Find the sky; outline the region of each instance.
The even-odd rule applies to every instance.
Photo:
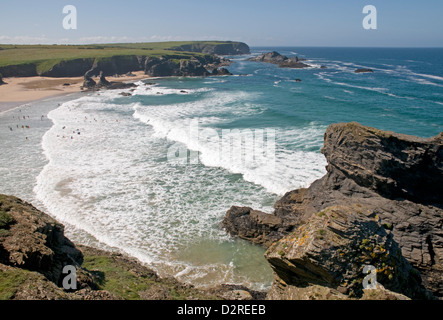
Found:
[[[0,0],[0,44],[74,44],[128,42],[143,42],[183,40],[228,40],[245,42],[251,46],[325,46],[348,47],[443,47],[443,0],[257,0],[118,0]],[[372,5],[376,8],[377,20],[377,29],[365,29],[362,22],[366,15],[362,9],[367,5]],[[63,21],[68,14],[63,14],[63,8],[67,5],[75,6],[77,13],[77,29],[67,29],[63,28]]]

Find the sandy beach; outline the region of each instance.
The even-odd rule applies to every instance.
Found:
[[[18,77],[16,78],[3,78],[3,80],[6,84],[0,86],[0,112],[3,112],[24,104],[34,101],[61,95],[80,92],[83,82],[83,77],[56,78],[44,77]],[[107,77],[107,80],[111,82],[119,82],[134,81],[148,78],[143,71],[136,71],[138,72],[133,72],[134,76],[127,76],[125,75],[117,77]]]

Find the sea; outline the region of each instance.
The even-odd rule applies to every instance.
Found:
[[[443,129],[443,48],[384,48],[252,47],[250,55],[228,57],[234,62],[228,67],[233,76],[152,78],[136,82],[136,88],[73,94],[21,105],[0,115],[0,193],[18,196],[65,224],[65,234],[74,242],[124,253],[139,260],[163,276],[170,276],[199,287],[210,287],[220,284],[241,284],[257,290],[269,290],[274,275],[264,256],[265,248],[228,235],[221,225],[225,213],[232,206],[246,206],[272,214],[274,202],[290,190],[308,186],[326,173],[326,161],[321,152],[325,130],[332,123],[356,121],[364,125],[426,138],[439,134]],[[276,51],[284,55],[304,58],[311,67],[304,69],[288,69],[246,59],[270,51]],[[371,68],[373,73],[354,73],[357,68]]]

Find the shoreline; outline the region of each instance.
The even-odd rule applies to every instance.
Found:
[[[44,77],[37,76],[35,77],[20,77],[2,78],[6,84],[0,86],[0,114],[11,110],[23,105],[42,100],[75,93],[88,92],[87,90],[81,90],[84,78],[82,77],[66,77],[62,78]],[[135,75],[133,76],[128,76],[124,75],[117,77],[111,76],[106,78],[109,82],[132,82],[149,78],[151,78],[142,71],[131,72]]]

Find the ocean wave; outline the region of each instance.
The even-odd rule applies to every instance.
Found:
[[[242,129],[227,131],[220,130],[210,125],[221,120],[215,117],[198,117],[201,113],[195,111],[196,105],[191,104],[188,108],[183,105],[158,108],[147,108],[135,107],[134,118],[152,126],[158,137],[164,138],[183,144],[187,149],[199,152],[199,161],[206,166],[224,168],[233,173],[241,173],[245,180],[262,186],[270,192],[281,195],[290,190],[302,186],[306,186],[323,175],[324,159],[320,153],[303,151],[290,151],[279,144],[279,136],[275,137],[275,145],[270,145],[264,141],[274,140],[275,128],[266,128],[254,130]],[[204,109],[210,104],[213,108],[224,107],[223,97],[219,97],[214,101],[208,102],[200,101],[198,107]],[[301,128],[292,133],[294,140],[309,140],[306,134],[311,128]],[[324,128],[315,130],[317,137],[317,143],[322,141]],[[186,109],[187,117],[182,112],[178,118],[176,115],[176,109]],[[280,178],[281,174],[290,175],[285,183]],[[227,142],[232,144],[224,145],[228,140],[239,142]],[[256,140],[258,134],[262,140]]]
[[[232,265],[219,261],[202,265],[195,260],[177,260],[176,254],[185,242],[188,249],[195,245],[189,242],[194,239],[212,239],[221,243],[229,242],[227,234],[213,226],[231,204],[248,205],[264,210],[272,210],[261,203],[270,195],[266,191],[243,180],[233,184],[228,182],[229,176],[220,169],[203,166],[176,167],[163,160],[167,154],[169,144],[155,138],[153,130],[142,122],[134,121],[134,109],[145,107],[139,104],[115,105],[106,98],[102,101],[103,96],[91,95],[62,105],[47,115],[53,122],[52,128],[43,136],[42,146],[48,162],[38,176],[34,191],[38,200],[43,204],[49,213],[63,223],[88,233],[99,242],[120,250],[152,266],[161,274],[171,276],[179,275],[182,280],[205,284],[211,283],[238,282],[259,287],[264,284],[264,279],[245,276]],[[196,105],[188,105],[193,111],[185,110],[179,115],[171,116],[180,126],[180,118],[205,113]],[[247,251],[238,253],[235,245],[224,253],[236,259]],[[224,102],[233,101],[240,97],[242,93],[231,98],[226,95]],[[205,119],[209,123],[215,120],[209,114]],[[206,102],[213,105],[216,100]],[[246,201],[240,194],[248,196]]]

